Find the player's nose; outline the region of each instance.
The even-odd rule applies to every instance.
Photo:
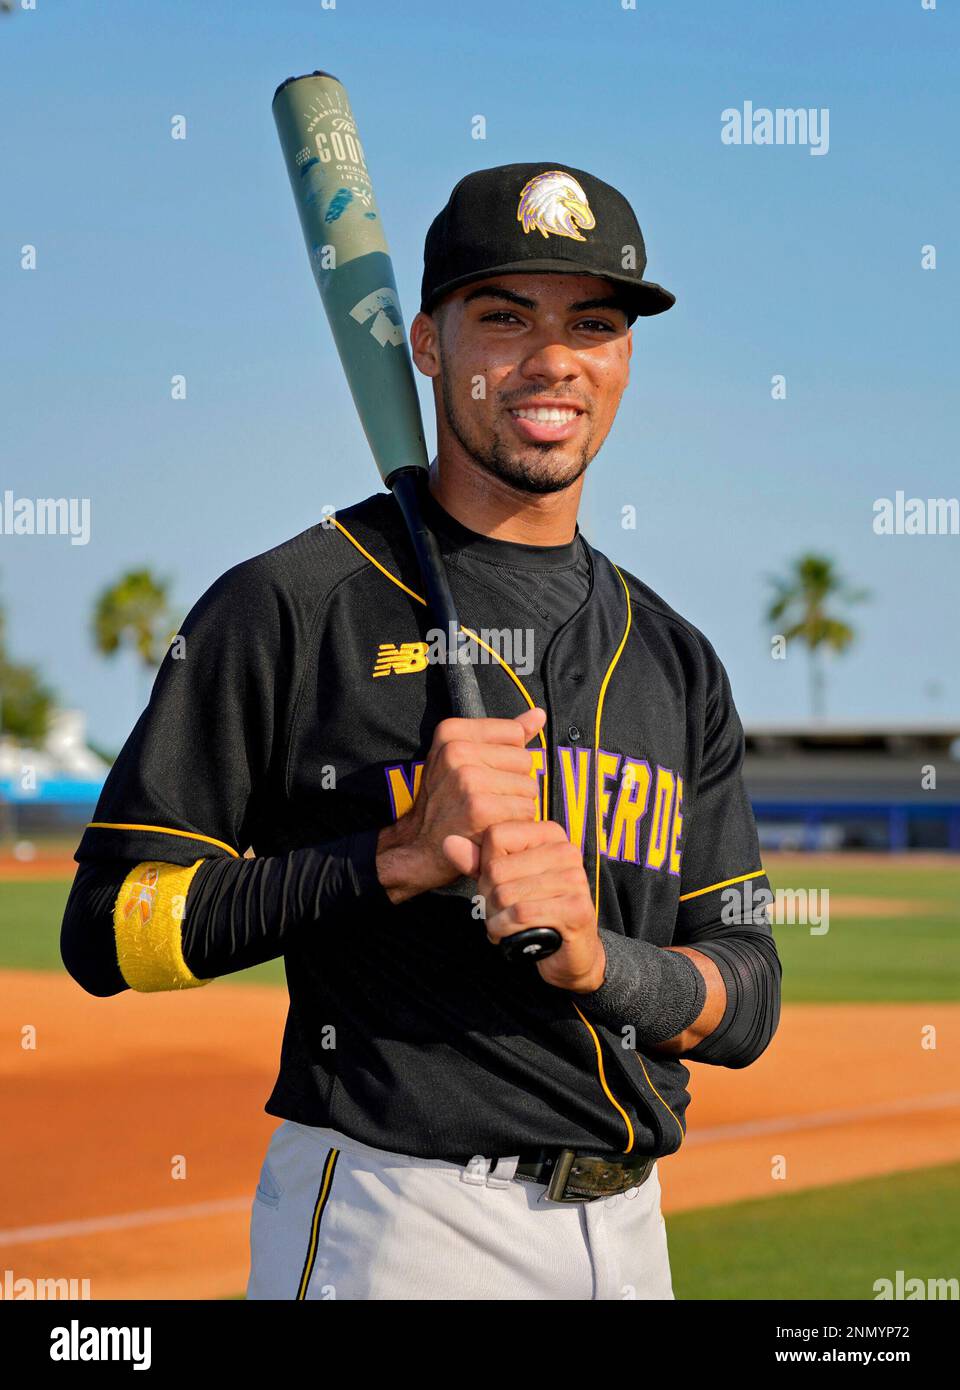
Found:
[[[544,341],[526,355],[521,366],[521,373],[527,379],[550,383],[577,380],[582,374],[580,364],[575,353],[565,344],[559,341]]]

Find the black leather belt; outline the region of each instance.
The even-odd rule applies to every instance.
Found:
[[[522,1150],[515,1175],[516,1180],[546,1185],[546,1199],[559,1202],[584,1202],[618,1194],[644,1183],[651,1174],[656,1158],[641,1155],[621,1158],[595,1155],[568,1149],[558,1150]]]

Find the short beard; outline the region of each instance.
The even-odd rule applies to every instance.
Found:
[[[476,441],[470,439],[465,422],[459,416],[449,385],[450,377],[441,344],[441,388],[444,410],[449,428],[465,452],[486,472],[517,491],[537,495],[543,495],[564,491],[579,479],[586,470],[593,456],[589,451],[589,438],[582,446],[579,458],[567,473],[561,475],[550,471],[550,454],[557,446],[550,442],[528,444],[526,448],[535,450],[543,460],[542,467],[525,462],[514,455],[500,439],[495,438],[492,444],[484,448]]]

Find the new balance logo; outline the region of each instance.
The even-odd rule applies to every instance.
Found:
[[[392,674],[399,675],[408,674],[425,670],[428,663],[427,659],[428,645],[424,642],[409,642],[398,645],[391,643],[381,643],[373,673],[374,678]]]

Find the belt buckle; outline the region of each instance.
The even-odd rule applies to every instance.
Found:
[[[545,1196],[549,1200],[560,1202],[571,1200],[581,1201],[586,1199],[579,1197],[569,1199],[564,1196],[566,1187],[576,1156],[576,1151],[571,1149],[562,1149],[558,1156],[546,1188]]]
[[[579,1194],[568,1197],[566,1190],[578,1156],[576,1150],[564,1149],[559,1154],[545,1192],[546,1199],[558,1202],[580,1202],[598,1200],[603,1197],[617,1195],[646,1181],[652,1170],[655,1161],[652,1157],[647,1159],[629,1174],[623,1174],[620,1182],[610,1186],[609,1191],[598,1191],[592,1194]],[[612,1175],[600,1174],[607,1177]]]

